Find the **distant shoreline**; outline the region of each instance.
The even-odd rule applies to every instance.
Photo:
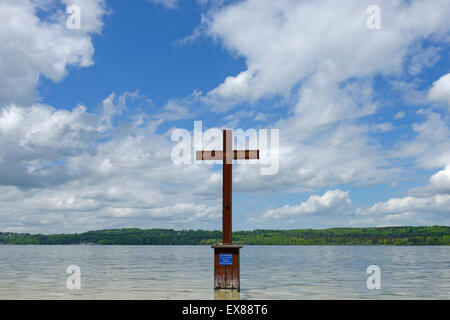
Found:
[[[276,230],[260,229],[249,231],[241,231],[233,232],[233,243],[245,245],[332,245],[336,246],[369,245],[400,245],[407,246],[450,245],[450,226],[403,226],[401,227],[359,228],[302,229],[284,230]],[[22,233],[0,232],[0,245],[210,245],[219,243],[221,239],[221,231],[195,230],[149,229],[126,228],[122,229],[114,229],[90,231],[82,233],[66,234],[51,234],[47,235]]]

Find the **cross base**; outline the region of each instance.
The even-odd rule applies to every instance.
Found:
[[[215,245],[211,246],[214,250],[214,289],[224,289],[235,290],[240,291],[240,274],[239,253],[239,249],[243,247],[240,245],[233,245]]]

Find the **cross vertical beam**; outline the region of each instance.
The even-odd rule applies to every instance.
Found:
[[[232,164],[234,156],[234,153],[232,149],[232,130],[223,130],[223,155],[224,159],[223,168],[223,192],[222,229],[222,244],[232,244]]]

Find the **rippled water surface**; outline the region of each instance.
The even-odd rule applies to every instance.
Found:
[[[266,299],[450,299],[450,247],[341,246],[245,246],[241,251],[241,292],[232,296],[212,291],[213,279],[213,249],[207,246],[0,246],[0,299],[210,299],[219,298]],[[70,290],[66,288],[67,275],[66,270],[69,265],[78,265],[81,269],[81,290]],[[369,265],[378,265],[381,270],[381,290],[369,290],[366,285],[367,275],[366,270]]]

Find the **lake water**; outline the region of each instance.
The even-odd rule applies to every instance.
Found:
[[[338,246],[245,246],[241,251],[241,294],[215,293],[213,289],[213,249],[207,246],[0,246],[0,299],[205,299],[224,298],[257,299],[450,299],[450,247]],[[78,265],[81,270],[81,290],[69,290],[66,286],[67,275],[66,270],[69,265]],[[366,272],[368,265],[378,265],[381,271],[381,289],[368,290],[366,281],[369,276]]]

